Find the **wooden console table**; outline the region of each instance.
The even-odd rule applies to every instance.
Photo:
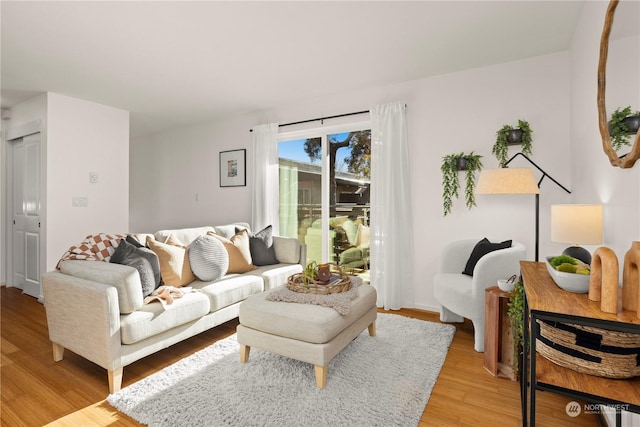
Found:
[[[548,273],[545,264],[541,262],[520,261],[525,291],[524,314],[524,350],[522,364],[522,408],[523,426],[535,426],[537,391],[549,391],[594,404],[610,405],[616,408],[616,425],[621,426],[621,410],[640,413],[640,377],[629,379],[610,379],[584,374],[556,365],[536,352],[536,337],[539,332],[538,320],[555,321],[576,324],[629,333],[640,333],[640,321],[635,312],[620,309],[616,314],[603,313],[598,302],[589,301],[588,294],[578,294],[565,291],[558,287]],[[527,410],[529,414],[527,425]]]

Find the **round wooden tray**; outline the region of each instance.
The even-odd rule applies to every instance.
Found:
[[[304,275],[304,273],[299,273],[289,276],[287,280],[287,288],[292,291],[302,293],[325,295],[334,294],[348,291],[351,287],[351,278],[341,271],[332,273],[331,281],[323,282],[312,279]]]

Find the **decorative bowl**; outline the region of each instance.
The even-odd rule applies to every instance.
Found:
[[[504,292],[512,292],[515,286],[515,282],[514,281],[510,281],[506,279],[501,279],[497,281],[497,282],[499,289],[503,291]]]
[[[589,291],[590,275],[562,272],[558,271],[550,264],[550,260],[555,257],[546,257],[546,266],[550,275],[554,281],[561,289],[575,293],[586,293]]]

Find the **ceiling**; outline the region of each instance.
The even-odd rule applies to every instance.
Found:
[[[1,107],[8,107],[43,92],[53,92],[130,111],[132,137],[188,124],[212,120],[351,90],[375,87],[568,50],[584,1],[339,1],[231,2],[209,1],[181,2],[1,1],[0,5],[1,21]]]

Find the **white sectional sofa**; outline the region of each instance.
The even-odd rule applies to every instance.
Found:
[[[196,280],[186,285],[195,290],[175,300],[165,308],[158,302],[144,304],[139,272],[131,266],[100,261],[78,260],[63,260],[58,270],[45,273],[42,278],[49,334],[53,347],[54,360],[61,361],[65,348],[108,370],[109,393],[117,392],[121,386],[124,367],[144,357],[237,317],[240,303],[250,296],[284,284],[288,276],[302,271],[306,258],[306,247],[294,238],[273,236],[273,245],[278,264],[262,266],[243,274],[228,274],[212,282]],[[248,227],[247,223],[238,223],[222,226],[159,231],[154,234],[155,239],[162,241],[171,234],[185,244],[208,232],[230,238],[238,227]]]

